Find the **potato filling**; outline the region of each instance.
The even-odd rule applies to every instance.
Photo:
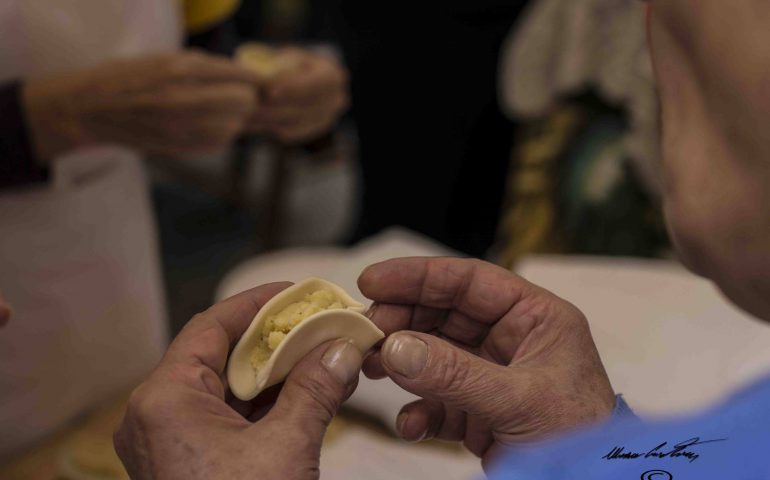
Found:
[[[307,318],[321,311],[347,308],[342,302],[331,290],[322,289],[306,294],[302,300],[290,304],[275,314],[268,316],[264,324],[261,337],[251,354],[250,363],[257,374],[268,361],[273,353],[292,329]]]

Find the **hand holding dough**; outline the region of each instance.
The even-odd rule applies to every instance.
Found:
[[[235,347],[230,357],[227,369],[228,384],[234,395],[241,400],[249,400],[257,396],[263,390],[284,380],[296,363],[312,350],[326,341],[339,338],[347,338],[363,354],[385,336],[363,313],[365,307],[354,300],[340,287],[324,280],[311,278],[297,284],[281,292],[263,306]]]
[[[293,47],[275,48],[260,43],[248,43],[241,46],[235,54],[237,63],[262,78],[259,107],[245,127],[249,133],[268,135],[284,143],[293,144],[311,141],[330,131],[347,108],[349,103],[348,86],[348,73],[344,66],[331,55],[307,49]]]
[[[291,284],[275,283],[255,288],[225,300],[197,315],[187,324],[171,344],[167,353],[149,377],[131,395],[124,419],[114,438],[116,450],[132,479],[175,480],[197,480],[255,478],[318,480],[322,442],[328,426],[341,405],[356,388],[363,358],[359,351],[345,339],[327,342],[307,354],[294,366],[269,410],[265,411],[257,402],[240,402],[226,394],[227,385],[223,378],[228,354],[266,301]]]

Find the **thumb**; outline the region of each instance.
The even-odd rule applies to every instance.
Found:
[[[356,387],[363,359],[358,349],[347,339],[339,339],[324,344],[316,348],[294,367],[287,379],[268,417],[281,421],[304,432],[311,439],[317,438],[320,443],[327,427],[343,402],[352,394]]]
[[[427,399],[437,401],[454,408],[490,421],[493,426],[516,411],[522,400],[521,388],[516,388],[516,375],[511,368],[492,363],[432,335],[414,332],[399,332],[388,337],[381,350],[382,365],[393,381],[406,390]]]

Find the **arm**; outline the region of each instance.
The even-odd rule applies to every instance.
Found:
[[[103,144],[124,145],[143,153],[179,158],[221,151],[241,132],[247,119],[257,108],[256,95],[258,77],[225,58],[189,51],[179,53],[115,61],[84,70],[28,79],[2,87],[0,147],[0,187],[45,179],[45,166],[61,155],[80,148]]]

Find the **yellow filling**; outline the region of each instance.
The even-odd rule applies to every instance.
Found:
[[[332,292],[326,289],[322,289],[306,294],[303,299],[287,306],[276,314],[268,316],[264,324],[261,337],[250,356],[250,362],[256,373],[260,371],[290,331],[305,319],[321,311],[346,308],[339,298]]]
[[[282,53],[274,48],[260,43],[247,43],[238,48],[235,55],[237,62],[242,66],[266,78],[271,78],[288,71],[293,70],[299,66],[299,59],[296,54],[288,54]]]

